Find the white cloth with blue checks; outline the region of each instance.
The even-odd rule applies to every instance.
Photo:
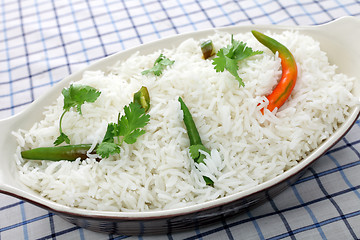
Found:
[[[178,0],[174,1],[148,0],[119,1],[115,0],[101,0],[97,1],[71,0],[56,1],[40,0],[17,1],[13,0],[0,0],[0,118],[6,118],[21,111],[61,79],[97,60],[110,54],[167,36],[209,28],[233,25],[272,24],[291,25],[311,25],[322,24],[344,16],[355,16],[360,18],[360,2],[356,0],[331,0],[319,1],[279,0],[275,1],[267,0],[244,1],[228,0]],[[260,206],[244,213],[209,226],[170,235],[154,236],[122,236],[96,233],[77,227],[50,213],[29,203],[4,195],[0,193],[0,239],[177,239],[360,239],[360,123],[358,120],[349,133],[310,168],[302,178],[284,192]]]

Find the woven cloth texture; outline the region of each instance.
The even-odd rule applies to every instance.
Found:
[[[252,1],[218,0],[213,1],[191,0],[162,1],[158,0],[134,0],[130,1],[104,0],[93,1],[75,0],[30,0],[24,1],[0,0],[0,119],[9,117],[21,111],[65,77],[108,55],[152,41],[173,35],[205,29],[234,25],[247,25],[264,24],[293,26],[298,25],[314,25],[323,24],[343,16],[354,16],[360,18],[360,1],[352,0],[301,1],[297,0],[258,0]],[[83,229],[69,223],[57,216],[31,204],[0,193],[0,239],[146,239],[316,239],[360,239],[360,124],[359,119],[347,135],[314,164],[309,169],[302,178],[284,192],[261,205],[244,213],[209,226],[173,234],[157,236],[127,236],[98,233]]]

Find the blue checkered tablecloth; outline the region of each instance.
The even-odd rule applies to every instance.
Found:
[[[116,52],[167,36],[209,28],[233,25],[270,24],[293,25],[311,25],[322,24],[344,16],[355,16],[360,18],[360,0],[328,0],[324,1],[294,0],[263,0],[247,1],[225,0],[173,0],[169,1],[153,0],[134,0],[130,1],[106,0],[91,1],[79,0],[0,0],[0,118],[6,118],[21,111],[63,78],[99,59]],[[309,169],[304,176],[284,192],[260,206],[237,216],[209,226],[170,235],[156,236],[122,236],[96,233],[80,228],[65,221],[57,216],[31,204],[6,195],[0,195],[0,240],[17,239],[202,239],[360,239],[360,122],[359,119],[349,133]]]

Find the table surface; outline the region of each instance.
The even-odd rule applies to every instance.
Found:
[[[30,0],[26,1],[0,0],[0,118],[5,118],[18,113],[43,94],[57,82],[72,73],[103,57],[150,41],[177,34],[211,28],[234,25],[272,24],[283,25],[313,25],[322,24],[344,16],[360,17],[360,2],[355,0],[335,0],[317,1],[279,0],[275,1],[265,0],[246,1],[226,0],[205,1],[183,0],[171,1],[149,0],[120,1],[112,0],[87,1],[79,0],[50,1],[46,0]],[[98,233],[83,229],[69,223],[57,216],[31,204],[0,193],[0,239],[143,239],[360,239],[360,124],[359,119],[346,136],[311,167],[302,178],[284,192],[260,206],[237,216],[209,226],[170,235],[156,236],[123,236]]]

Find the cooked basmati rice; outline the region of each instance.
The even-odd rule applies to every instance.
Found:
[[[101,71],[89,71],[84,73],[83,78],[75,83],[93,86],[102,92],[96,102],[82,105],[82,115],[72,111],[68,112],[63,119],[62,128],[70,138],[72,144],[90,143],[94,146],[102,140],[109,122],[115,122],[118,114],[132,99],[132,94],[142,86],[147,86],[151,97],[150,122],[145,128],[146,132],[134,145],[123,144],[120,155],[115,155],[97,162],[94,155],[84,161],[29,161],[21,158],[19,151],[37,147],[52,146],[59,133],[58,125],[63,105],[62,95],[44,113],[44,119],[28,130],[20,130],[14,134],[19,144],[17,159],[20,181],[44,197],[67,206],[96,210],[115,211],[144,211],[176,208],[200,203],[242,191],[274,178],[293,166],[332,134],[345,119],[351,109],[359,102],[351,93],[354,79],[335,72],[337,66],[330,65],[325,53],[321,51],[318,42],[297,32],[286,31],[280,34],[267,33],[289,48],[297,61],[299,73],[297,83],[290,98],[279,110],[262,115],[260,111],[267,103],[264,96],[270,92],[281,75],[280,59],[257,41],[251,34],[237,34],[233,38],[243,41],[256,50],[263,50],[264,54],[254,56],[239,64],[239,74],[246,86],[242,88],[229,72],[216,73],[211,60],[202,60],[199,48],[200,42],[190,38],[174,49],[164,49],[148,55],[137,54],[110,67],[106,73]],[[191,112],[205,146],[211,149],[211,155],[206,153],[205,164],[195,164],[188,154],[189,141],[182,119],[182,114],[178,100],[179,95],[183,98]],[[142,75],[141,71],[151,68],[160,52],[176,62],[165,70],[161,76]],[[230,43],[231,34],[219,32],[208,38],[213,40],[216,50]],[[203,174],[214,181],[214,187],[204,185]]]

